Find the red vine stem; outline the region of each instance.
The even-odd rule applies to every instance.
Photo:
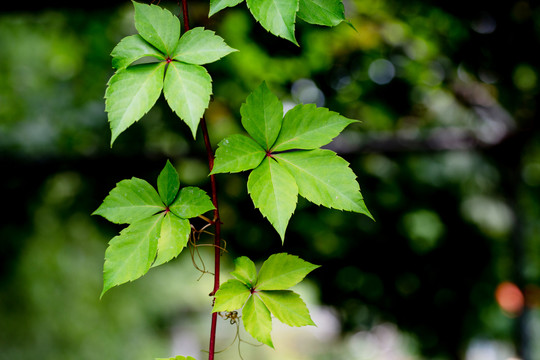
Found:
[[[212,201],[215,208],[213,222],[215,226],[214,247],[214,286],[210,296],[214,296],[218,290],[220,285],[220,267],[221,245],[221,240],[220,236],[221,224],[218,207],[217,188],[214,174],[210,176],[212,195]],[[214,153],[211,144],[205,118],[204,115],[200,122],[208,158],[209,169],[212,171],[214,164]],[[209,347],[209,360],[214,360],[217,317],[217,313],[212,313],[211,322],[211,327]],[[184,31],[186,32],[190,30],[188,9],[187,0],[182,0],[182,11],[184,23]]]

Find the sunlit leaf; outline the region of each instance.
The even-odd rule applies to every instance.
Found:
[[[329,26],[336,26],[345,20],[344,8],[342,0],[300,0],[297,16],[308,23]]]
[[[214,165],[211,174],[224,173],[234,173],[252,169],[258,166],[263,160],[266,155],[266,153],[263,148],[252,139],[246,136],[238,134],[233,134],[220,142],[216,151]]]
[[[231,272],[231,276],[232,275],[244,283],[253,287],[257,279],[257,273],[255,265],[248,257],[242,256],[234,260],[235,266],[235,270]]]
[[[140,35],[147,41],[165,54],[170,55],[175,48],[180,36],[180,22],[178,18],[169,11],[156,5],[148,5],[132,1],[135,8],[135,26]]]
[[[215,303],[213,308],[213,312],[226,311],[232,311],[237,310],[242,308],[250,296],[251,294],[250,289],[243,283],[234,279],[232,279],[227,281],[220,285],[219,289],[215,295]]]
[[[295,180],[289,172],[282,167],[273,159],[266,157],[258,167],[252,171],[248,179],[248,191],[252,199],[254,204],[271,223],[280,235],[283,242],[285,231],[290,218],[296,207],[298,190]]]
[[[216,13],[227,7],[231,7],[235,6],[244,0],[210,0],[210,8],[208,17],[210,17]]]
[[[308,151],[299,151],[276,154],[275,157],[281,165],[285,166],[295,179],[300,195],[315,204],[337,209],[358,212],[371,217],[360,192],[360,188],[356,180],[356,176],[350,168],[348,163],[343,159],[330,150],[317,149]]]
[[[189,236],[191,232],[191,227],[189,222],[187,219],[183,219],[169,212],[164,217],[161,226],[160,234],[157,247],[157,256],[152,266],[154,267],[167,262],[178,256],[186,245],[189,239]]]
[[[163,217],[162,213],[136,222],[132,224],[111,240],[105,254],[103,290],[101,296],[108,290],[113,287],[136,279],[145,274],[149,269],[156,255],[158,238],[160,234],[161,224]]]
[[[279,134],[283,117],[283,106],[280,100],[268,88],[265,82],[264,82],[248,96],[245,103],[241,107],[240,111],[242,116],[242,124],[250,136],[265,149],[269,150],[274,143]]]
[[[187,219],[196,217],[206,212],[214,209],[214,206],[210,198],[206,192],[196,187],[183,187],[180,191],[176,199],[169,207],[170,211],[182,218]]]
[[[213,31],[205,29],[201,27],[197,27],[188,31],[181,37],[175,50],[171,57],[176,60],[192,64],[196,64],[200,65],[214,62],[231,53],[231,52],[238,51],[228,46],[221,37],[216,35]]]
[[[121,40],[112,51],[111,56],[113,57],[112,62],[113,68],[120,70],[130,65],[135,61],[148,56],[154,57],[160,60],[165,60],[164,54],[150,44],[139,35],[128,36]]]
[[[309,311],[305,304],[297,293],[289,290],[282,290],[280,291],[261,291],[257,293],[263,302],[274,316],[280,321],[285,324],[296,327],[310,325],[315,325],[310,316]]]
[[[319,267],[318,265],[315,265],[303,260],[296,256],[284,253],[272,255],[264,262],[259,272],[258,279],[255,285],[256,290],[285,290],[295,285],[304,279],[305,276],[310,272]]]
[[[298,45],[294,35],[295,29],[296,14],[299,7],[299,0],[246,0],[249,9],[256,20],[267,30],[273,34],[286,39]]]
[[[93,212],[93,215],[99,215],[114,223],[123,224],[125,223],[130,224],[153,215],[161,211],[165,210],[165,207],[156,191],[149,183],[144,180],[133,177],[132,179],[120,181],[104,200],[97,210]]]
[[[136,65],[118,71],[113,75],[109,81],[105,96],[106,100],[106,110],[112,133],[111,146],[120,133],[121,133],[138,120],[151,109],[159,97],[163,86],[163,78],[165,63],[160,63]]]
[[[245,330],[256,339],[265,344],[273,348],[274,347],[271,339],[272,321],[270,312],[258,296],[250,296],[242,311],[242,320]]]
[[[164,95],[169,105],[176,114],[190,127],[193,137],[195,138],[198,125],[209,103],[210,97],[212,93],[212,80],[205,68],[199,65],[189,64],[176,61],[171,61],[168,66],[164,82]]]
[[[177,171],[168,159],[164,168],[160,173],[157,180],[157,186],[159,195],[164,204],[168,206],[173,202],[177,195],[180,187],[179,177]]]
[[[342,116],[325,108],[318,108],[313,104],[301,105],[296,106],[285,114],[279,135],[273,147],[272,151],[281,151],[295,149],[314,149],[328,144],[348,125],[356,121]]]

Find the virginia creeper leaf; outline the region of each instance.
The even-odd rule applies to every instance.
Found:
[[[247,5],[255,19],[268,31],[275,35],[286,39],[298,45],[294,33],[294,29],[296,18],[296,14],[299,7],[299,0],[246,0]]]
[[[237,50],[228,46],[221,37],[216,35],[213,31],[205,29],[201,27],[196,27],[183,34],[178,43],[176,48],[170,58],[187,63],[201,65],[214,62],[231,53],[237,51]]]
[[[167,262],[178,256],[188,242],[191,231],[191,227],[189,222],[187,219],[183,219],[169,212],[164,217],[161,226],[160,234],[157,246],[157,256],[152,266],[154,267]]]
[[[109,81],[105,96],[106,100],[106,110],[112,133],[111,146],[119,134],[141,118],[144,114],[150,110],[160,96],[163,85],[163,77],[165,66],[165,62],[160,63],[136,65],[118,71],[113,75]]]
[[[114,223],[121,224],[125,223],[130,224],[153,215],[161,211],[166,210],[158,194],[152,186],[144,180],[133,177],[132,179],[120,181],[104,200],[97,210],[93,212],[93,215],[99,215]]]
[[[235,270],[230,273],[232,275],[245,284],[253,288],[256,282],[257,278],[257,271],[254,263],[246,256],[242,256],[234,260],[235,266]]]
[[[280,291],[261,291],[257,293],[263,302],[274,316],[280,321],[285,324],[296,327],[310,325],[315,325],[310,316],[309,311],[305,304],[298,294],[289,290],[282,290]]]
[[[316,149],[329,143],[347,126],[356,121],[344,117],[325,108],[318,108],[313,104],[309,104],[303,105],[301,104],[296,106],[285,114],[279,135],[272,150],[275,151],[281,151],[295,149]]]
[[[222,140],[218,145],[218,149],[216,150],[214,166],[210,174],[223,173],[234,173],[252,169],[258,166],[263,160],[266,155],[266,153],[264,149],[252,139],[246,136],[238,134],[234,134]]]
[[[336,26],[345,20],[344,8],[342,0],[300,0],[297,16],[308,23],[326,26]]]
[[[172,109],[190,128],[195,139],[198,125],[209,103],[210,97],[212,93],[212,80],[205,68],[199,65],[189,64],[181,62],[173,61],[168,64],[163,87],[165,97],[169,105]]]
[[[242,321],[243,321],[245,330],[257,340],[273,348],[274,348],[271,337],[272,321],[270,312],[268,309],[258,296],[251,296],[249,298],[244,306],[242,313]]]
[[[269,150],[277,138],[280,131],[283,114],[283,106],[280,100],[268,88],[265,82],[264,82],[248,96],[245,103],[241,107],[242,125],[253,139],[265,149]]]
[[[210,17],[216,13],[227,7],[231,7],[235,6],[244,0],[210,0],[210,8],[208,17]]]
[[[261,164],[250,173],[248,180],[248,191],[256,208],[260,210],[263,216],[267,218],[277,231],[283,242],[286,228],[290,218],[296,207],[298,190],[295,180],[289,172],[282,167],[273,159],[266,157]]]
[[[242,308],[250,296],[251,295],[250,288],[243,283],[234,279],[232,279],[227,281],[220,285],[219,289],[215,295],[215,303],[213,308],[213,312],[226,311],[233,311]]]
[[[132,1],[135,8],[135,27],[143,38],[162,52],[169,56],[175,48],[180,36],[180,22],[178,18],[169,11],[156,5],[148,5]]]
[[[365,204],[360,192],[360,188],[356,180],[356,176],[349,167],[347,162],[330,150],[317,149],[309,151],[299,151],[282,153],[274,155],[280,164],[287,168],[295,179],[300,195],[313,203],[335,209],[358,212],[366,215],[372,217]]]
[[[154,57],[161,60],[165,60],[165,56],[160,51],[150,44],[139,35],[128,36],[122,39],[116,46],[111,53],[112,58],[112,67],[118,70],[125,68],[135,61],[147,56]]]
[[[210,198],[206,192],[196,187],[183,187],[180,191],[176,199],[169,207],[170,211],[174,214],[185,219],[196,217],[206,212],[215,208]]]
[[[305,276],[310,272],[319,267],[318,265],[315,265],[303,260],[296,256],[285,253],[281,253],[272,255],[264,262],[259,272],[258,279],[255,285],[256,290],[285,290],[295,285],[304,279]]]
[[[163,214],[158,214],[151,217],[135,222],[120,232],[122,233],[111,240],[105,253],[104,274],[104,283],[101,297],[112,287],[137,279],[146,273],[149,269],[156,255],[158,238],[160,234],[161,224],[163,218]]]
[[[157,186],[159,195],[164,204],[168,206],[174,201],[178,193],[180,186],[179,177],[177,171],[168,159],[164,168],[159,175],[157,181]]]

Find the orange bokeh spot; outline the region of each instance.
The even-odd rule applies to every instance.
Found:
[[[495,296],[496,300],[499,305],[504,311],[513,315],[516,315],[521,312],[524,306],[524,296],[521,290],[514,284],[510,282],[506,281],[498,285],[495,292]]]

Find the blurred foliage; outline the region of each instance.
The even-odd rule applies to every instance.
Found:
[[[540,8],[532,1],[503,2],[345,1],[347,17],[356,30],[344,23],[332,29],[297,23],[298,47],[272,36],[253,21],[243,4],[207,19],[208,3],[202,0],[190,2],[191,25],[211,28],[239,51],[208,67],[214,81],[214,98],[206,115],[214,145],[227,134],[240,132],[239,107],[247,95],[264,79],[288,108],[299,102],[314,103],[363,122],[352,125],[330,146],[351,163],[376,223],[357,215],[320,208],[301,201],[288,229],[288,241],[283,247],[270,226],[254,209],[247,195],[245,174],[218,175],[224,236],[231,259],[239,254],[262,260],[271,252],[289,252],[324,267],[312,275],[322,302],[334,308],[346,339],[356,339],[348,349],[318,358],[345,358],[365,341],[366,330],[389,322],[397,325],[409,347],[427,359],[463,359],[478,339],[499,340],[524,359],[538,358],[540,352],[529,340],[540,333],[539,297],[540,269],[540,201],[540,147],[537,117],[540,31]],[[191,324],[201,322],[193,313],[207,301],[207,277],[198,284],[188,255],[149,274],[147,278],[118,289],[98,302],[103,255],[107,240],[119,229],[89,216],[116,182],[132,176],[153,180],[167,157],[178,168],[183,185],[208,186],[205,154],[200,135],[194,144],[188,130],[160,100],[157,107],[122,135],[111,150],[103,98],[106,82],[112,74],[109,53],[121,38],[134,32],[130,3],[97,3],[95,9],[49,9],[0,13],[0,157],[5,208],[0,229],[0,359],[46,359],[147,358],[162,356],[175,323]],[[513,281],[525,292],[525,308],[518,314],[505,313],[494,299],[495,288],[503,281]],[[177,3],[161,3],[178,13]]]

